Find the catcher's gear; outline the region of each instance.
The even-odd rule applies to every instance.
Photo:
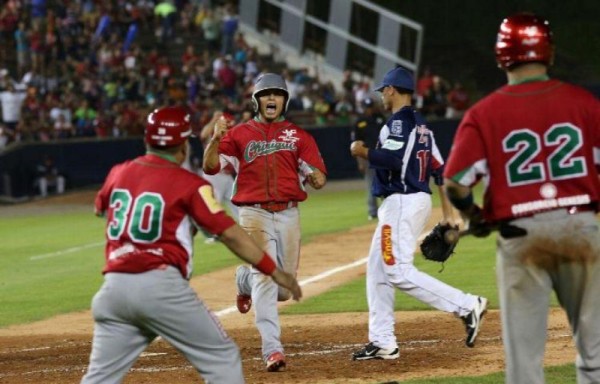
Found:
[[[287,110],[290,98],[289,97],[289,93],[285,79],[281,76],[277,74],[271,73],[264,73],[258,77],[254,85],[254,90],[252,96],[252,102],[255,113],[259,111],[259,102],[258,98],[260,93],[269,90],[277,90],[285,92],[285,99],[283,111],[284,114]]]
[[[190,122],[190,116],[186,109],[181,107],[164,107],[155,110],[149,114],[146,123],[145,136],[145,140],[149,145],[162,148],[169,147],[173,147],[184,143],[192,133]]]
[[[420,246],[421,251],[425,259],[438,262],[445,262],[451,255],[454,251],[458,240],[458,226],[456,225],[438,223],[429,234],[425,237]]]
[[[531,13],[518,13],[504,19],[500,26],[495,47],[495,55],[498,66],[502,69],[508,69],[517,64],[527,62],[541,62],[547,65],[552,65],[554,51],[551,32],[548,21],[543,18]]]

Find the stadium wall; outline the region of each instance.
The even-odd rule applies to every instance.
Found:
[[[67,189],[75,189],[100,185],[113,165],[143,154],[145,150],[143,140],[139,137],[134,138],[69,140],[47,143],[27,143],[14,145],[0,154],[0,196],[4,202],[14,202],[25,201],[35,196],[37,192],[34,186],[36,175],[36,166],[47,155],[53,158],[59,170],[67,178]],[[328,169],[329,180],[357,178],[361,175],[357,172],[356,162],[349,153],[351,126],[333,126],[331,127],[307,127],[308,131],[314,136]],[[434,132],[438,146],[444,157],[448,155],[459,120],[441,120],[432,122],[428,125]],[[198,140],[192,140],[192,157],[195,157],[199,164],[202,157],[202,150]]]

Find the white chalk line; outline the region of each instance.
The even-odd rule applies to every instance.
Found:
[[[309,278],[300,281],[299,284],[300,286],[304,286],[324,279],[330,276],[335,274],[361,265],[367,262],[367,258],[363,258],[349,264],[343,265],[329,270]],[[236,312],[237,310],[236,306],[232,306],[216,312],[215,313],[216,316],[220,317]]]
[[[101,242],[91,243],[80,246],[70,248],[54,252],[33,256],[28,259],[34,261],[36,260],[40,260],[60,256],[67,254],[72,253],[91,248],[100,246],[105,244],[105,240]]]

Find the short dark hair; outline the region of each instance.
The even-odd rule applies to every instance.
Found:
[[[151,144],[146,143],[147,147],[148,148],[152,149],[152,151],[160,154],[171,155],[175,155],[180,149],[183,144],[184,146],[186,142],[185,142],[178,145],[167,147],[155,146],[149,145]]]
[[[397,92],[401,94],[407,94],[412,95],[414,92],[411,90],[405,88],[395,87],[397,86],[392,86],[396,91]]]

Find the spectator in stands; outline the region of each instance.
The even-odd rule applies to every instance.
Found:
[[[35,184],[39,190],[40,197],[46,197],[48,194],[48,188],[50,187],[54,188],[57,194],[62,194],[65,190],[66,178],[59,171],[52,157],[47,154],[36,167],[37,176],[35,182]]]
[[[352,77],[352,72],[349,70],[345,70],[343,73],[342,87],[346,94],[348,94],[352,95],[353,94],[356,83]]]
[[[53,138],[58,139],[66,139],[71,137],[75,135],[75,130],[70,120],[66,119],[65,114],[59,114],[56,120],[53,125]]]
[[[33,21],[31,27],[27,35],[28,40],[28,44],[30,48],[31,58],[32,64],[32,68],[41,72],[44,68],[44,36],[41,29],[41,21],[42,20],[38,19]]]
[[[26,97],[26,93],[22,91],[17,91],[13,83],[10,80],[7,84],[6,90],[0,93],[0,101],[2,112],[2,120],[7,131],[6,133],[8,137],[14,137],[15,135],[16,128],[19,122],[21,114],[21,108]]]
[[[181,72],[187,74],[191,72],[194,68],[196,64],[200,61],[200,57],[195,53],[194,45],[189,43],[186,47],[185,51],[181,58],[181,65],[182,63]]]
[[[468,93],[463,86],[462,83],[457,81],[454,85],[452,90],[448,94],[448,106],[446,112],[446,117],[451,119],[456,118],[461,118],[470,105],[470,98]]]
[[[315,103],[314,101],[313,109],[316,115],[315,117],[315,121],[317,125],[324,125],[328,123],[328,119],[330,111],[330,104],[327,102],[322,94],[317,94]]]
[[[215,51],[219,49],[219,22],[216,18],[213,10],[209,9],[206,14],[202,22],[202,29],[204,38],[210,51]]]
[[[17,73],[19,77],[23,75],[26,69],[29,64],[29,46],[28,42],[27,35],[26,25],[24,21],[20,21],[17,28],[14,33],[14,37],[17,56]]]
[[[233,47],[234,39],[236,35],[238,28],[238,17],[232,4],[228,3],[225,7],[224,14],[222,21],[222,29],[221,27],[222,36],[221,53],[225,55],[229,54],[233,54]]]
[[[433,85],[433,73],[429,67],[425,67],[421,75],[418,79],[416,83],[416,102],[415,104],[416,108],[420,109],[423,107],[424,99],[429,93]]]
[[[352,121],[352,116],[354,112],[353,104],[351,98],[351,93],[349,94],[342,94],[337,102],[336,102],[334,110],[335,118],[335,123],[338,125],[350,125]]]
[[[174,36],[174,30],[177,14],[177,9],[173,4],[173,0],[163,0],[156,5],[154,9],[154,13],[158,20],[160,27],[160,39],[161,43],[165,44],[171,41]]]
[[[355,86],[354,93],[355,106],[355,110],[360,114],[364,113],[363,105],[363,101],[368,98],[370,98],[370,88],[368,82],[364,81],[365,82],[360,83]]]
[[[89,105],[89,101],[86,99],[82,99],[79,106],[75,111],[74,116],[75,120],[76,136],[81,137],[92,137],[96,135],[95,129],[96,127],[96,118],[97,114],[96,110]]]
[[[432,86],[424,98],[422,110],[423,114],[430,118],[441,118],[445,117],[448,100],[447,101],[447,96],[449,89],[447,82],[442,77],[435,75],[433,78]]]
[[[231,98],[235,98],[237,95],[237,76],[236,72],[232,69],[231,63],[230,56],[227,56],[223,62],[223,64],[217,73],[217,78],[219,82],[221,89],[222,93]]]

